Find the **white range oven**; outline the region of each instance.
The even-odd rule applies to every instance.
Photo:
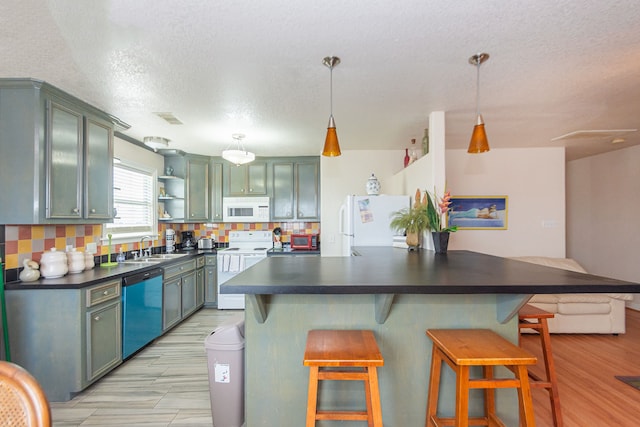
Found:
[[[229,248],[217,249],[218,281],[218,309],[245,309],[245,301],[244,294],[222,294],[220,291],[220,286],[233,277],[267,257],[267,250],[272,247],[272,231],[231,231],[229,234]]]

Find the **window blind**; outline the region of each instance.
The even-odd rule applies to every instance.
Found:
[[[111,233],[114,239],[153,234],[156,227],[155,223],[156,219],[154,213],[154,202],[153,173],[121,163],[114,165],[114,207],[117,213],[113,223],[105,224],[106,233]]]

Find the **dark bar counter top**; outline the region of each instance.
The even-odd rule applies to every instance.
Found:
[[[271,257],[230,280],[221,286],[221,293],[269,294],[509,294],[594,293],[640,293],[640,284],[533,264],[469,251],[450,251],[446,254],[436,254],[430,250],[409,251],[405,249],[388,247],[362,247],[355,250],[361,256],[343,257]]]

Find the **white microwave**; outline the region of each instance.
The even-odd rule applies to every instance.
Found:
[[[223,222],[269,222],[269,218],[270,214],[269,210],[269,197],[223,197]]]

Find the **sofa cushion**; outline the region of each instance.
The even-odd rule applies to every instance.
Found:
[[[578,315],[601,314],[607,314],[611,312],[611,306],[609,302],[599,303],[593,303],[585,302],[581,303],[577,302],[571,302],[573,303],[562,304],[558,304],[558,313],[568,315]]]
[[[583,273],[588,273],[579,263],[572,259],[568,258],[557,258],[537,256],[523,256],[521,257],[511,257],[511,259],[522,261],[545,266],[563,269]]]

